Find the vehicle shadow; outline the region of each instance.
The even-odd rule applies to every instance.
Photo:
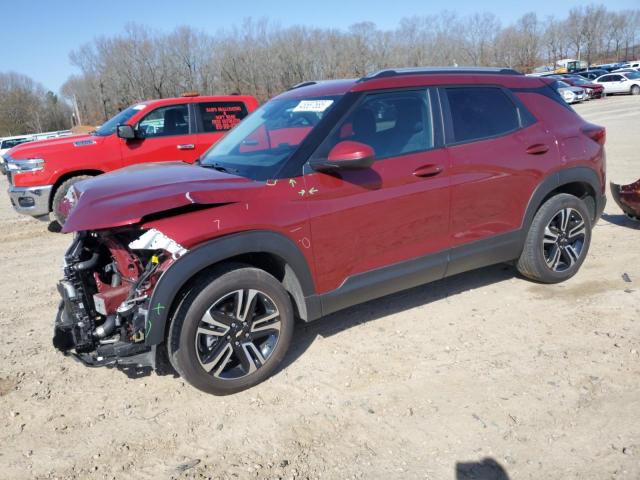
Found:
[[[640,221],[634,220],[630,218],[623,214],[609,214],[603,213],[601,218],[607,222],[617,226],[626,227],[633,229],[640,230]]]
[[[518,275],[514,267],[504,264],[499,264],[464,273],[363,303],[332,314],[310,323],[297,321],[290,349],[275,374],[276,375],[293,363],[306,352],[317,337],[330,337],[355,326],[390,315],[404,311],[468,291],[512,278]],[[175,377],[179,376],[171,366],[164,350],[160,350],[155,371],[160,376],[171,375]],[[134,366],[112,365],[131,379],[136,379],[148,376],[152,373],[152,368],[139,368]]]
[[[468,272],[393,294],[342,310],[310,323],[298,321],[290,349],[279,370],[280,371],[288,367],[307,350],[317,337],[329,337],[358,325],[446,298],[471,290],[512,278],[518,275],[516,269],[506,264],[499,264]]]
[[[505,470],[497,461],[489,457],[477,462],[460,462],[456,463],[456,480],[509,480],[509,476]]]

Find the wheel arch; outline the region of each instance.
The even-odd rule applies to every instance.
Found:
[[[169,320],[192,282],[196,282],[211,268],[224,262],[239,262],[265,270],[279,280],[290,295],[297,315],[303,319],[319,317],[319,302],[316,302],[315,289],[312,275],[304,255],[292,241],[283,235],[272,231],[251,231],[233,234],[209,241],[195,248],[179,259],[163,273],[154,289],[149,305],[145,339],[146,345],[156,345],[164,342]]]
[[[79,176],[86,175],[91,176],[95,176],[103,174],[104,172],[99,170],[93,169],[85,169],[83,170],[75,170],[66,172],[59,177],[54,184],[51,193],[49,200],[49,211],[53,210],[52,209],[53,203],[53,199],[58,188],[66,181],[74,177]]]
[[[545,201],[557,194],[562,193],[568,193],[584,200],[591,212],[592,216],[592,220],[595,220],[604,206],[600,204],[601,200],[599,193],[603,189],[598,175],[596,171],[587,167],[572,167],[557,172],[545,178],[536,189],[531,197],[524,215],[522,230],[525,237],[536,213]]]

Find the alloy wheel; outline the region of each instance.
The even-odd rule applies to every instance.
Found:
[[[216,300],[205,313],[199,323],[195,338],[196,353],[201,366],[210,375],[223,380],[235,380],[248,376],[260,368],[268,361],[275,349],[280,335],[281,324],[280,313],[275,303],[266,293],[253,289],[242,289],[233,291]]]
[[[563,272],[571,268],[580,258],[582,254],[586,236],[586,225],[583,217],[578,211],[572,208],[564,208],[557,212],[552,218],[545,228],[543,243],[543,250],[544,258],[548,267],[555,272]]]

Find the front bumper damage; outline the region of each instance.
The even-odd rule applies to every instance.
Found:
[[[139,229],[131,228],[113,232],[81,232],[76,235],[64,258],[64,276],[57,285],[61,300],[55,321],[53,343],[55,348],[89,366],[123,366],[156,368],[156,347],[145,344],[148,303],[158,278],[174,261],[187,251],[157,230],[150,230],[143,233]]]

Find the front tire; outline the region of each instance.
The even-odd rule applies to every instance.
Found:
[[[547,200],[540,208],[536,214],[528,232],[523,251],[516,265],[520,273],[526,277],[544,283],[557,283],[568,279],[575,275],[584,261],[590,245],[592,224],[589,209],[584,201],[572,195],[566,194],[558,194]]]
[[[93,177],[86,175],[77,175],[79,176],[72,177],[66,180],[61,184],[58,187],[55,191],[52,202],[52,211],[55,221],[62,227],[66,220],[66,216],[60,212],[60,207],[69,189],[76,183]]]
[[[169,330],[168,351],[172,365],[185,380],[195,387],[205,392],[217,395],[232,394],[251,387],[265,380],[275,372],[287,352],[294,330],[294,314],[290,298],[281,283],[271,275],[262,270],[244,265],[234,264],[219,267],[189,292],[179,306]]]
[[[633,85],[630,90],[630,94],[633,95],[639,95],[640,93],[640,86],[636,85]]]

